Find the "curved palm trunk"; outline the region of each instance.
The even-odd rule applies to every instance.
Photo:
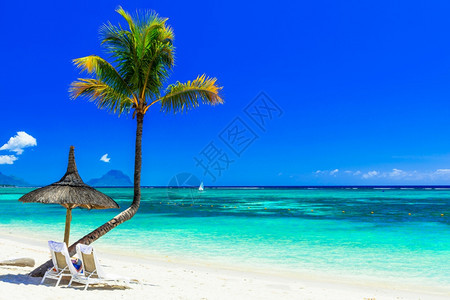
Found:
[[[135,149],[135,159],[134,182],[134,194],[133,201],[129,208],[128,208],[117,215],[109,221],[83,237],[69,247],[69,253],[71,256],[75,254],[76,250],[76,245],[80,243],[88,245],[92,243],[120,224],[132,218],[136,213],[140,205],[141,193],[140,186],[142,158],[142,135],[144,114],[137,113],[137,118],[136,140]],[[42,277],[53,264],[51,259],[31,272],[29,275],[35,277]]]

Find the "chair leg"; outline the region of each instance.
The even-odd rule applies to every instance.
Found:
[[[89,282],[87,282],[85,287],[84,290],[88,290],[87,289],[89,285]]]
[[[67,287],[70,287],[72,283],[73,279],[73,278],[72,276]]]
[[[56,285],[54,286],[57,287],[58,286],[63,276],[61,275],[63,274],[61,274],[57,281]]]
[[[47,272],[46,272],[43,277],[40,283],[41,284],[43,284],[46,278],[47,274]]]

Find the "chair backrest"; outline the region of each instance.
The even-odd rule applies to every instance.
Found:
[[[73,265],[71,261],[69,253],[67,247],[68,246],[64,243],[52,241],[48,241],[48,245],[52,256],[52,260],[55,268],[59,271],[60,271],[68,267],[68,270],[73,274],[77,274],[77,271]]]
[[[64,269],[67,265],[67,263],[65,257],[62,253],[58,252],[54,252],[55,258],[56,258],[57,266],[58,269]]]
[[[96,273],[90,277],[104,277],[104,273],[102,268],[99,262],[94,250],[92,246],[90,246],[82,244],[78,244],[76,247],[78,256],[82,261],[82,266],[83,272],[86,276],[86,274],[90,274],[95,271],[96,271]]]
[[[94,256],[93,252],[90,254],[86,254],[82,252],[81,255],[81,257],[83,264],[84,271],[91,273],[97,270],[94,258]]]

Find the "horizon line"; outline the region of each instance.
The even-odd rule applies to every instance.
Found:
[[[205,186],[208,188],[387,188],[385,189],[392,188],[450,188],[450,185],[222,185],[216,186]],[[141,188],[177,188],[181,189],[198,188],[197,186],[168,186],[154,185],[156,186],[148,185],[141,185]],[[30,185],[26,186],[4,185],[0,185],[0,187],[13,188],[38,188],[43,187],[48,185]],[[132,188],[135,186],[92,186],[95,188]]]

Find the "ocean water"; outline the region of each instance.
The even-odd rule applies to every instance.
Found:
[[[250,266],[300,273],[317,272],[339,275],[343,274],[444,286],[450,286],[450,189],[426,188],[382,188],[297,188],[293,189],[261,188],[208,188],[203,192],[192,189],[142,188],[142,206],[133,219],[121,225],[96,242],[99,246],[140,256],[170,257],[182,260],[229,264],[239,266]],[[0,188],[0,232],[18,234],[45,241],[49,239],[63,240],[65,210],[62,206],[17,202],[18,198],[33,189],[19,188]],[[113,217],[119,210],[87,210],[78,208],[73,211],[71,242]],[[122,208],[126,208],[132,200],[132,188],[104,188],[99,190],[112,197]]]

